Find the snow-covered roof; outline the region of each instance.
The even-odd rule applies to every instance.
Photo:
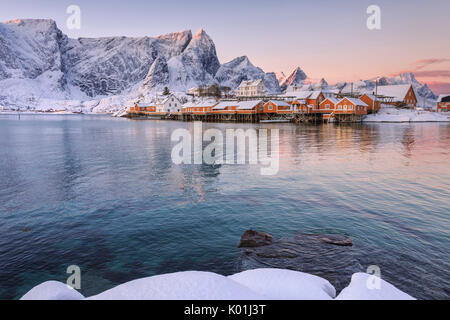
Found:
[[[262,79],[258,79],[256,80],[246,80],[242,81],[240,85],[239,84],[239,88],[245,87],[256,86],[260,84],[263,80]]]
[[[362,94],[365,95],[371,99],[371,100],[375,100],[376,98],[373,94],[367,93]]]
[[[212,107],[218,104],[217,103],[216,101],[201,101],[199,102],[192,107]]]
[[[321,93],[321,91],[312,91],[311,96],[310,94],[309,99],[317,99]]]
[[[222,101],[213,108],[213,110],[223,110],[227,108],[227,107],[234,106],[238,106],[238,102],[236,101]]]
[[[297,101],[301,104],[306,104],[306,100],[304,99],[295,99],[295,101]]]
[[[278,100],[271,100],[270,99],[269,104],[270,102],[278,106],[285,107],[290,107],[290,103],[289,105],[286,101]]]
[[[410,84],[405,84],[407,85],[396,85],[378,86],[377,91],[377,95],[387,96],[388,97],[392,97],[397,101],[403,101],[405,98],[411,86]]]
[[[327,100],[333,103],[333,104],[337,104],[340,100],[337,99],[333,97],[328,97],[330,98],[326,98],[322,103],[323,104],[324,102],[325,104]]]
[[[189,102],[185,103],[182,107],[184,108],[195,107],[196,104],[193,102]]]
[[[441,101],[445,98],[450,98],[450,94],[443,94],[439,95],[437,102],[443,102]]]
[[[310,97],[313,92],[314,91],[298,91],[300,92],[295,92],[295,95],[297,99],[306,99]]]
[[[357,106],[363,106],[368,107],[368,105],[361,100],[357,98],[346,97],[341,100],[341,101],[345,99],[346,99],[352,103]]]
[[[249,100],[247,101],[242,101],[238,103],[238,110],[250,110],[254,108],[260,103],[261,103],[261,100]]]
[[[137,106],[140,107],[151,107],[156,105],[149,103],[148,103],[138,103]]]

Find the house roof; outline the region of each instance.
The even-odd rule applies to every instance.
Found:
[[[321,104],[325,103],[327,100],[333,103],[333,104],[337,104],[340,100],[337,99],[333,97],[328,97],[330,98],[326,98]]]
[[[405,98],[411,86],[410,84],[405,84],[407,85],[396,85],[378,86],[377,89],[377,95],[381,95],[389,97],[393,97],[396,101],[403,101]]]
[[[156,105],[149,103],[148,103],[137,103],[137,106],[140,107],[151,107]]]
[[[227,108],[227,107],[234,106],[238,106],[239,103],[236,101],[223,101],[221,102],[215,106],[214,106],[213,110],[223,110]]]
[[[371,100],[375,100],[376,98],[373,94],[367,93],[362,94],[368,96]]]
[[[218,103],[215,101],[201,101],[199,102],[192,107],[213,107],[217,105]]]
[[[250,110],[252,109],[260,103],[261,103],[261,100],[249,100],[247,101],[242,101],[238,103],[238,110]]]
[[[346,99],[352,103],[357,106],[363,106],[368,107],[368,105],[361,100],[357,98],[354,98],[346,97],[341,100],[341,101]]]
[[[440,95],[439,96],[437,102],[450,102],[450,94],[442,94]]]
[[[321,93],[321,91],[312,91],[311,96],[310,94],[309,99],[317,99]]]
[[[292,106],[285,101],[279,100],[271,100],[267,103],[271,103],[270,102],[278,106],[283,106],[288,107]]]
[[[239,86],[239,88],[244,87],[252,86],[256,86],[260,84],[260,83],[264,81],[262,79],[259,79],[255,80],[243,80]]]
[[[297,91],[299,92],[295,92],[295,95],[297,99],[306,99],[310,97],[313,92],[314,91]]]

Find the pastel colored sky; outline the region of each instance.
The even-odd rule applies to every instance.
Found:
[[[267,71],[290,73],[296,66],[300,66],[313,81],[323,77],[330,83],[374,78],[378,76],[393,75],[403,71],[413,71],[419,80],[427,82],[436,93],[450,92],[450,43],[448,33],[450,29],[450,0],[348,0],[334,1],[316,0],[312,1],[292,0],[227,0],[223,1],[209,0],[130,0],[126,1],[120,0],[2,0],[0,4],[0,21],[21,18],[53,18],[62,31],[71,37],[130,36],[151,36],[190,29],[194,32],[203,27],[215,42],[219,58],[222,63],[242,55],[247,55],[253,63]],[[83,22],[80,30],[68,30],[66,26],[67,15],[66,10],[70,4],[80,5]],[[381,8],[381,30],[370,30],[366,27],[367,7],[374,4]]]

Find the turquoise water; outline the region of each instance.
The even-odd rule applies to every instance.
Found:
[[[205,270],[228,274],[234,273],[239,252],[236,247],[243,232],[249,228],[265,231],[277,237],[288,237],[297,232],[333,232],[347,234],[353,238],[356,246],[364,244],[371,262],[380,266],[382,275],[403,290],[419,298],[450,298],[450,165],[450,126],[444,123],[337,125],[312,126],[285,124],[204,124],[204,128],[280,128],[280,169],[276,176],[262,176],[258,165],[174,165],[171,160],[171,133],[180,127],[192,129],[193,123],[166,121],[135,121],[104,116],[22,115],[20,120],[15,116],[0,115],[0,299],[16,299],[41,282],[52,279],[66,282],[68,265],[79,265],[82,271],[82,294],[92,295],[129,280],[152,275],[183,270]]]

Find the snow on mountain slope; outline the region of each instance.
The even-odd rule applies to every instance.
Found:
[[[238,63],[233,71],[230,65],[220,65],[213,40],[201,29],[193,36],[190,30],[153,37],[142,37],[138,38],[122,37],[88,38],[70,39],[59,30],[53,20],[44,20],[26,19],[0,23],[0,103],[8,108],[23,109],[77,108],[90,112],[100,109],[102,112],[108,110],[106,103],[111,103],[110,112],[118,109],[117,103],[129,103],[153,95],[167,86],[173,92],[185,93],[189,88],[205,85],[217,84],[230,86],[234,90],[244,78],[263,78],[271,93],[280,93],[275,74],[265,72],[249,63]]]
[[[300,67],[297,67],[280,85],[281,89],[284,90],[289,86],[294,85],[300,85],[304,83],[304,82],[307,78],[307,76]]]
[[[24,19],[0,23],[0,105],[14,109],[82,109],[87,112],[98,111],[115,111],[121,108],[119,104],[130,104],[153,95],[167,86],[173,92],[185,93],[190,88],[205,85],[218,84],[236,89],[243,80],[263,79],[270,94],[278,94],[289,86],[295,84],[303,84],[308,76],[298,67],[287,77],[282,73],[267,73],[252,64],[247,57],[243,56],[221,65],[218,60],[215,44],[202,28],[193,36],[190,30],[153,37],[142,37],[138,38],[120,37],[70,39],[59,30],[54,20],[36,19]],[[436,97],[426,84],[419,83],[411,73],[405,73],[396,77],[380,79],[379,85],[412,83],[419,96],[419,100],[433,101]],[[375,83],[372,79],[353,83],[355,90],[373,90]],[[325,90],[331,88],[323,78],[321,82],[312,84],[313,88]],[[341,88],[350,84],[343,83],[335,86]]]
[[[0,80],[8,78],[27,78],[32,79],[36,78],[46,71],[60,71],[62,64],[60,45],[66,38],[57,27],[55,22],[50,20],[34,20],[26,19],[24,20],[12,20],[0,25]]]
[[[216,49],[213,41],[202,28],[194,36],[189,44],[183,53],[168,60],[169,80],[169,86],[171,90],[178,91],[186,91],[193,87],[203,85],[209,85],[214,83],[214,76],[220,67],[219,61],[217,57]]]
[[[215,80],[222,85],[234,89],[238,87],[243,80],[252,80],[263,79],[269,93],[274,94],[279,94],[281,91],[274,73],[265,73],[262,69],[255,66],[251,63],[247,56],[241,56],[221,65],[215,76]]]
[[[423,104],[423,100],[436,100],[437,97],[426,84],[423,84],[417,81],[413,73],[403,73],[399,75],[394,77],[384,77],[380,78],[378,82],[378,86],[411,84],[415,91],[418,96],[419,101],[419,105]],[[361,93],[366,92],[374,92],[375,90],[376,84],[375,80],[357,80],[359,81],[344,83],[335,84],[335,88],[342,89],[342,91],[348,93],[352,91]]]
[[[275,74],[277,79],[279,83],[280,86],[285,80],[286,78],[286,75],[283,73],[285,72],[276,72]]]

